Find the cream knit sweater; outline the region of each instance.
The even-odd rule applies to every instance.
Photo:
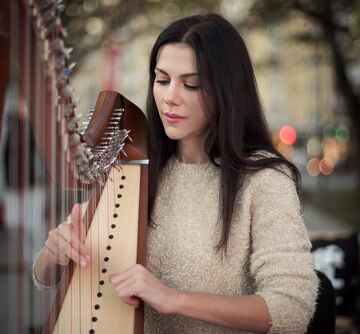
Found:
[[[220,173],[212,164],[185,164],[172,157],[165,168],[158,190],[153,217],[156,227],[148,229],[148,249],[147,266],[162,282],[171,287],[190,292],[199,292],[226,295],[242,295],[257,294],[264,299],[268,307],[272,325],[270,333],[304,333],[314,312],[318,284],[310,251],[311,246],[300,213],[299,201],[294,184],[289,177],[278,171],[271,169],[265,169],[248,177],[242,191],[237,196],[228,246],[228,255],[223,260],[214,248],[221,235],[221,226],[216,223],[218,215]],[[208,323],[177,315],[161,315],[147,305],[145,315],[145,334],[158,334],[241,333],[241,331],[221,327]]]
[[[304,333],[314,311],[318,284],[314,269],[313,259],[310,253],[310,244],[300,213],[299,201],[292,181],[284,174],[271,169],[265,169],[247,178],[244,188],[237,198],[228,246],[228,255],[224,260],[214,248],[220,237],[221,227],[217,224],[219,192],[219,171],[212,164],[185,164],[173,158],[166,165],[159,187],[153,217],[156,227],[148,229],[148,241],[147,268],[164,283],[171,287],[190,292],[200,292],[227,295],[243,295],[256,294],[262,297],[267,303],[272,324],[271,333]],[[244,333],[178,315],[161,315],[146,305],[145,314],[145,334],[207,334]],[[37,280],[34,275],[35,284],[41,289],[48,289]]]

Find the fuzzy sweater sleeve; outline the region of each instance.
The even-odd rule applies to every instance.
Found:
[[[318,283],[315,271],[313,258],[310,252],[311,246],[300,212],[300,205],[294,182],[285,174],[272,169],[266,169],[257,173],[252,180],[252,225],[251,236],[252,240],[251,273],[255,280],[257,289],[256,294],[262,297],[267,305],[272,326],[269,333],[305,333],[314,312],[316,302]]]

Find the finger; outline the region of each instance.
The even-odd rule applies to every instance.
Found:
[[[88,261],[78,250],[73,247],[69,246],[71,247],[68,247],[68,251],[67,256],[77,264],[83,266],[81,267],[85,267],[88,265]]]
[[[71,259],[78,264],[82,265],[83,267],[87,265],[87,261],[85,256],[82,254],[85,252],[83,246],[78,239],[78,237],[70,224],[60,224],[57,228],[50,231],[49,236],[45,244],[47,248],[51,251],[50,258],[55,262],[61,264],[68,264],[70,258]]]
[[[59,261],[64,261],[62,260],[65,256],[67,263],[69,259],[73,260],[74,262],[84,267],[87,265],[87,261],[85,257],[79,252],[79,250],[72,246],[72,245],[67,239],[69,238],[68,233],[61,234],[59,231],[59,237],[56,239],[51,239],[47,241],[47,243],[49,247],[58,257]],[[68,225],[66,228],[68,229]]]
[[[135,286],[136,286],[135,281],[128,281],[117,287],[115,289],[117,293],[124,302],[130,305],[134,306],[139,304],[140,302],[140,298],[136,295]]]
[[[131,273],[129,276],[129,274],[125,272],[120,274],[109,275],[109,279],[110,283],[116,287],[117,286],[127,280],[131,278],[132,277]]]
[[[121,299],[127,304],[136,308],[140,305],[141,300],[137,297],[134,296],[130,297]]]
[[[65,255],[67,254],[59,254],[58,250],[58,246],[49,240],[47,240],[45,244],[45,250],[44,248],[45,254],[45,255],[50,261],[63,265],[67,265],[69,261],[69,258]]]
[[[115,285],[121,284],[123,282],[129,279],[133,276],[138,273],[144,273],[144,275],[147,271],[144,267],[139,264],[136,264],[125,271],[119,274],[111,275],[109,275],[109,279],[112,284]]]
[[[88,253],[83,245],[83,230],[82,232],[83,225],[82,208],[82,204],[80,203],[75,203],[72,209],[71,216],[71,225],[74,229],[78,237],[75,241],[76,243],[75,247],[79,249],[83,256],[88,258],[90,257]]]
[[[81,235],[81,231],[82,215],[82,207],[80,203],[76,203],[73,207],[71,213],[71,223],[75,229],[75,230],[78,234],[80,238]]]
[[[77,264],[83,266],[81,267],[86,267],[88,263],[86,257],[81,254],[78,249],[74,248],[71,244],[68,243],[64,245],[65,251],[67,256]]]
[[[85,248],[81,241],[80,242],[79,237],[74,230],[74,229],[71,224],[61,224],[58,228],[58,233],[59,235],[57,240],[58,244],[63,244],[65,241],[65,246],[73,248],[77,251],[74,253],[76,256],[76,253],[81,254],[79,255],[85,259],[82,259],[86,262],[87,253]],[[70,252],[66,252],[68,253],[66,254],[70,256]],[[70,248],[69,251],[73,252]]]

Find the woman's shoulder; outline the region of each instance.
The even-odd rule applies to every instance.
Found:
[[[248,158],[251,160],[259,160],[274,159],[279,158],[279,156],[272,152],[265,150],[256,150],[249,153]]]
[[[264,192],[275,193],[282,193],[291,191],[291,192],[295,189],[296,185],[290,166],[280,160],[277,163],[266,165],[253,172],[249,173],[247,176],[247,182],[249,186],[258,191],[260,190]],[[253,153],[249,156],[249,159],[254,160],[272,160],[272,162],[276,162],[279,157],[274,153],[261,150],[263,151],[257,151]]]

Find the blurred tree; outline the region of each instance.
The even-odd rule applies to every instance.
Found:
[[[63,24],[67,29],[68,35],[66,39],[67,44],[71,46],[75,46],[72,58],[79,66],[86,55],[102,46],[132,39],[137,34],[145,31],[158,30],[165,24],[169,22],[172,18],[207,11],[217,11],[219,0],[148,0],[63,0],[66,7],[63,16]]]
[[[356,161],[359,183],[360,181],[360,85],[351,76],[351,68],[360,66],[360,0],[291,0],[287,1],[279,0],[254,0],[247,21],[247,25],[252,26],[277,24],[285,20],[289,20],[294,13],[299,13],[313,22],[319,28],[308,34],[301,36],[302,42],[322,43],[328,47],[330,51],[335,82],[335,86],[340,95],[343,99],[343,103],[351,124],[354,144],[353,157]]]

